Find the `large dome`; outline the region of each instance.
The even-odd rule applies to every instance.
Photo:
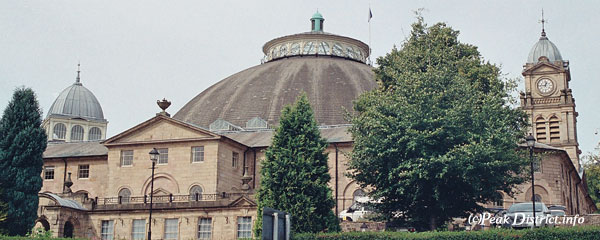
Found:
[[[366,64],[370,51],[368,45],[356,39],[323,32],[324,19],[318,11],[311,19],[311,32],[290,35],[276,38],[263,45],[264,63],[239,72],[213,85],[195,97],[173,116],[174,118],[214,130],[234,130],[269,127],[278,124],[281,111],[285,105],[293,103],[301,92],[306,92],[319,125],[330,125],[347,124],[345,111],[352,111],[352,103],[361,93],[375,88],[376,84],[372,67]]]
[[[287,104],[293,103],[302,90],[306,92],[315,114],[316,119],[320,125],[346,124],[344,109],[352,110],[352,101],[365,91],[373,89],[376,85],[372,68],[364,63],[332,56],[296,56],[265,63],[245,70],[235,74],[213,85],[195,97],[173,116],[174,118],[201,126],[207,127],[216,120],[221,119],[238,126],[245,127],[247,122],[256,117],[266,120],[269,125],[277,125],[282,108]]]
[[[47,117],[51,116],[69,118],[80,118],[89,120],[106,121],[104,118],[102,109],[100,104],[92,92],[80,84],[79,71],[76,82],[61,92],[52,105],[49,110]]]
[[[549,62],[559,61],[563,60],[561,55],[557,47],[546,37],[546,33],[543,31],[541,36],[539,40],[532,48],[529,53],[527,63],[537,63],[542,56],[547,58]]]

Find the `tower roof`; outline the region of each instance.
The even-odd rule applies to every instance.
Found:
[[[80,83],[79,70],[78,71],[76,82],[62,91],[53,103],[48,112],[47,117],[55,116],[59,117],[76,118],[81,118],[89,120],[106,121],[104,118],[101,106],[97,99],[91,91],[86,88]]]
[[[314,13],[311,19],[324,19],[322,15],[317,11],[315,14]]]
[[[562,57],[558,49],[555,44],[550,41],[547,37],[545,31],[542,31],[542,34],[539,40],[532,48],[529,53],[527,63],[535,63],[539,62],[540,57],[545,56],[550,62],[559,61],[563,61]]]

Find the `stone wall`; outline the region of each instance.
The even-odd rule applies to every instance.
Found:
[[[381,232],[385,231],[386,227],[386,223],[384,222],[342,222],[341,221],[340,226],[343,232],[364,231],[374,231]]]

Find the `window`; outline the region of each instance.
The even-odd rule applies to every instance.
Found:
[[[533,166],[534,172],[542,172],[541,157],[534,156],[533,161]]]
[[[238,165],[239,153],[236,152],[232,152],[232,167],[237,167]]]
[[[190,193],[189,200],[192,201],[197,201],[202,200],[202,193],[203,191],[201,187],[197,185],[195,185],[190,189]]]
[[[53,180],[54,178],[54,166],[47,166],[45,167],[44,168],[44,179],[47,180]]]
[[[62,123],[58,123],[54,125],[53,134],[54,132],[54,138],[61,139],[65,139],[66,133],[66,128],[64,124]]]
[[[541,195],[537,194],[535,194],[534,197],[535,202],[541,202],[542,200],[542,199]]]
[[[83,140],[84,130],[80,125],[76,125],[72,127],[71,134],[71,141],[81,141]]]
[[[552,116],[549,120],[549,128],[550,142],[560,142],[560,133],[559,120],[556,116]]]
[[[137,240],[144,240],[145,238],[146,231],[145,230],[145,219],[135,219],[133,220],[132,229],[132,239]]]
[[[211,239],[211,235],[212,231],[211,226],[212,228],[212,219],[210,218],[200,218],[198,224],[198,239]]]
[[[124,188],[120,190],[118,194],[120,203],[129,203],[129,202],[131,195],[131,191],[129,189],[125,188]]]
[[[204,160],[204,146],[199,146],[195,147],[192,147],[192,162],[203,162]]]
[[[535,123],[536,131],[536,137],[538,142],[546,142],[546,126],[545,119],[541,116],[537,118]]]
[[[164,239],[177,239],[178,237],[178,219],[165,219],[165,226]]]
[[[121,153],[121,166],[131,166],[133,161],[133,150],[122,150]]]
[[[86,165],[79,165],[78,168],[78,178],[81,179],[85,179],[89,178],[89,174],[90,168],[88,164],[84,164]]]
[[[251,217],[247,216],[243,217],[238,217],[237,222],[238,226],[237,227],[237,237],[240,238],[251,238],[252,236],[251,231]]]
[[[88,140],[92,140],[90,141],[96,140],[100,140],[101,138],[102,133],[100,129],[97,127],[93,127],[89,130],[88,139]]]
[[[497,192],[496,197],[498,198],[494,203],[495,206],[503,207],[504,203],[503,196],[503,194],[499,192]]]
[[[101,239],[104,240],[112,240],[113,238],[114,222],[111,220],[103,220],[101,223]]]
[[[168,162],[168,148],[160,148],[162,149],[157,149],[158,153],[159,151],[159,155],[158,164],[167,164]]]
[[[367,194],[363,191],[365,190],[359,189],[358,189],[353,192],[353,204],[357,202],[359,199],[359,198],[367,196]]]

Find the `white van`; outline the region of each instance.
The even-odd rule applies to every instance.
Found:
[[[372,202],[371,198],[364,196],[366,197],[356,197],[354,203],[346,210],[340,211],[339,218],[343,221],[365,221],[369,215],[374,214],[373,208],[368,207],[366,203]]]

